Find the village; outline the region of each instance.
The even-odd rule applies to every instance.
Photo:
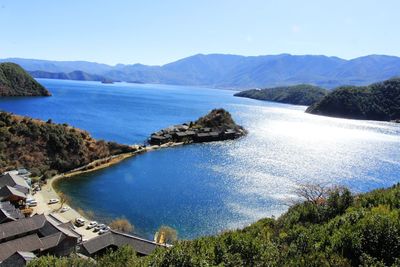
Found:
[[[28,170],[21,168],[21,169],[5,172],[0,177],[0,266],[24,266],[31,260],[43,255],[66,256],[74,253],[82,257],[94,257],[103,253],[109,249],[115,249],[125,245],[131,245],[140,257],[150,254],[157,246],[167,246],[164,244],[160,244],[132,235],[110,229],[107,225],[85,219],[76,211],[66,205],[64,200],[60,198],[51,186],[51,181],[44,183],[33,183]]]
[[[84,258],[93,258],[106,252],[127,245],[131,246],[139,257],[151,254],[157,247],[171,247],[167,244],[165,233],[157,232],[155,236],[155,241],[147,240],[138,236],[115,230],[103,223],[90,220],[67,205],[65,195],[56,192],[53,187],[53,183],[58,179],[62,179],[108,167],[132,156],[162,148],[178,146],[186,144],[236,139],[246,134],[246,130],[234,123],[229,113],[221,109],[216,109],[194,122],[186,123],[169,127],[152,134],[148,141],[149,145],[132,145],[130,152],[99,159],[88,164],[47,179],[32,178],[29,170],[22,168],[5,172],[0,175],[0,266],[24,266],[31,260],[44,255],[53,255],[58,257],[67,256],[73,253]]]
[[[204,127],[194,123],[190,122],[191,123],[185,123],[181,125],[175,125],[161,130],[152,134],[148,141],[152,145],[162,145],[170,143],[181,143],[185,144],[190,143],[200,143],[218,141],[228,140],[232,140],[244,135],[246,130],[238,127],[226,128],[228,127]]]

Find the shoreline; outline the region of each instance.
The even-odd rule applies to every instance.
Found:
[[[66,178],[70,178],[79,175],[87,173],[94,172],[99,170],[104,169],[117,164],[129,158],[148,152],[154,151],[165,148],[169,148],[173,147],[182,146],[189,143],[180,142],[178,143],[171,143],[164,144],[159,146],[155,145],[147,146],[132,152],[129,152],[111,156],[104,158],[98,159],[78,168],[74,169],[58,175],[54,176],[47,180],[47,182],[53,190],[58,191],[54,189],[53,183],[61,179]]]
[[[171,143],[160,145],[154,145],[142,147],[135,151],[111,156],[93,161],[88,164],[64,173],[58,174],[48,179],[46,184],[42,186],[42,190],[37,192],[34,197],[37,198],[38,206],[33,209],[37,212],[35,213],[51,214],[55,216],[60,220],[69,221],[73,221],[79,217],[85,219],[87,222],[91,220],[84,214],[78,212],[79,208],[75,207],[76,208],[71,207],[68,202],[64,203],[64,207],[67,206],[70,208],[67,212],[60,213],[61,204],[59,203],[52,205],[47,204],[50,198],[60,198],[59,191],[55,185],[56,182],[62,179],[71,178],[83,174],[93,172],[113,166],[129,158],[148,152],[155,151],[160,149],[181,146],[189,143]],[[82,236],[82,240],[87,240],[98,236],[98,234],[89,229],[89,230],[84,227],[76,227],[76,229]]]

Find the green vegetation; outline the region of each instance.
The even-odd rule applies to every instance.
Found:
[[[19,65],[12,63],[0,63],[0,96],[50,96],[50,93],[41,85],[37,82],[23,69]]]
[[[31,262],[28,266],[400,266],[400,183],[390,188],[377,190],[361,195],[352,195],[346,188],[333,188],[325,191],[322,187],[308,187],[300,188],[300,195],[304,196],[307,201],[291,206],[287,212],[277,219],[263,219],[241,230],[229,231],[216,236],[204,237],[191,241],[178,241],[172,248],[166,249],[160,248],[151,255],[143,258],[137,258],[132,250],[126,247],[114,252],[109,253],[98,259],[97,263],[83,259],[78,265],[76,258],[72,257],[60,259],[49,257],[40,258]]]
[[[245,97],[260,100],[271,101],[289,104],[300,105],[310,105],[320,100],[329,93],[327,90],[320,87],[304,84],[300,84],[302,85],[279,87],[262,89],[254,89],[240,92],[234,95],[240,97]]]
[[[54,175],[58,172],[64,172],[87,164],[95,160],[113,155],[131,151],[131,147],[110,142],[100,141],[94,139],[86,132],[69,126],[65,124],[53,124],[51,121],[45,122],[4,112],[0,112],[0,172],[10,169],[14,169],[23,166],[31,170],[33,174],[38,176],[44,174],[48,176]]]
[[[308,108],[306,112],[314,114],[321,115],[344,118],[356,119],[379,120],[381,121],[400,120],[400,78],[396,78],[367,86],[359,87],[351,86],[339,87],[321,100]]]
[[[224,109],[220,108],[221,109],[213,109],[211,112],[195,121],[191,126],[193,128],[204,128],[206,127],[211,128],[215,130],[238,129],[242,129],[242,127],[236,124],[232,117],[230,113]]]

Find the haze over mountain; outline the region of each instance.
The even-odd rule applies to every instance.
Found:
[[[113,66],[91,62],[79,61],[56,61],[14,58],[2,59],[0,62],[8,61],[17,63],[33,74],[37,71],[60,73],[66,72],[81,71],[94,75],[100,75],[113,80],[132,81],[138,81],[146,83],[154,83],[203,86],[226,88],[243,88],[266,87],[290,85],[305,83],[321,86],[327,88],[332,88],[342,85],[365,85],[400,75],[400,58],[395,56],[377,55],[371,55],[348,60],[335,57],[316,55],[293,55],[287,54],[260,56],[245,56],[218,54],[212,54],[206,55],[198,54],[161,66],[149,66],[140,64],[126,65],[120,64]]]
[[[71,80],[92,81],[102,81],[107,80],[106,78],[100,75],[92,74],[87,73],[82,71],[75,71],[66,73],[64,72],[50,72],[39,70],[35,71],[29,71],[29,72],[33,77],[37,78],[58,79]]]

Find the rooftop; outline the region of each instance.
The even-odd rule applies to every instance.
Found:
[[[6,239],[11,237],[16,236],[34,231],[36,231],[43,227],[46,221],[46,219],[44,215],[37,215],[28,218],[24,218],[16,221],[0,224],[0,240]]]
[[[23,199],[26,199],[26,194],[10,186],[6,186],[8,185],[1,187],[0,192],[0,200],[5,199],[10,196],[16,196]]]
[[[139,237],[123,233],[112,230],[112,231],[91,239],[83,243],[82,246],[90,255],[94,254],[99,251],[110,246],[115,246],[120,247],[124,245],[131,245],[137,253],[144,255],[148,255],[153,252],[156,247],[161,245],[156,243],[149,240],[143,239]]]
[[[17,185],[28,189],[30,188],[24,178],[16,174],[10,173],[6,173],[0,176],[0,187],[3,186],[7,185],[13,187]]]

